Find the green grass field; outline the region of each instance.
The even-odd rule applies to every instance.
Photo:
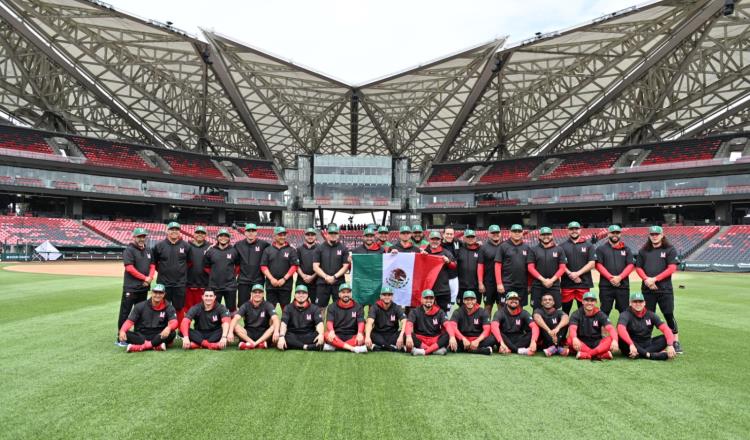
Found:
[[[251,438],[446,438],[459,439],[482,438],[669,438],[748,438],[750,434],[750,384],[748,380],[750,324],[750,276],[680,273],[676,313],[686,354],[671,362],[632,361],[620,358],[610,362],[592,362],[563,358],[456,355],[422,358],[386,353],[354,355],[348,353],[240,352],[233,348],[223,352],[169,350],[165,353],[153,352],[130,354],[113,345],[121,279],[27,274],[0,270],[0,360],[2,367],[0,393],[0,438]]]

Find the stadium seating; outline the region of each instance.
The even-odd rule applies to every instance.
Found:
[[[232,158],[233,162],[238,165],[247,176],[252,179],[256,179],[274,181],[278,181],[279,178],[270,162],[255,161]]]
[[[651,147],[648,155],[639,166],[644,166],[680,162],[688,162],[713,159],[722,142],[720,139],[702,139],[694,140],[677,141],[666,145],[662,145]]]
[[[147,241],[148,246],[153,246],[154,243],[166,237],[166,225],[159,223],[116,221],[93,220],[85,220],[82,224],[97,233],[121,245],[126,245],[132,242],[132,231],[137,227],[144,228],[149,234]],[[187,238],[191,237],[188,233]]]
[[[436,165],[432,168],[432,172],[426,183],[428,184],[437,183],[454,182],[468,169],[473,165],[469,164],[457,164],[446,164]]]
[[[725,193],[723,194],[745,194],[750,193],[750,185],[730,185],[725,188],[723,192]]]
[[[210,226],[204,225],[207,231],[207,239],[210,243],[214,243],[216,241],[216,237],[220,229],[227,229],[231,235],[230,239],[232,243],[245,239],[244,234],[230,227],[218,226]],[[195,228],[199,225],[181,225],[181,230],[190,236],[194,236]]]
[[[133,147],[101,140],[78,137],[70,137],[83,153],[87,159],[87,163],[94,165],[105,167],[111,167],[151,173],[162,173],[161,169],[149,166],[140,155],[137,154],[137,150]]]
[[[694,187],[690,188],[673,188],[667,190],[667,197],[677,197],[696,196],[700,196],[704,195],[706,191],[706,187]]]
[[[508,160],[497,162],[491,166],[489,170],[479,179],[479,184],[495,184],[517,182],[522,182],[527,180],[530,173],[541,163],[542,159],[538,157],[527,158],[515,160]]]
[[[7,216],[0,216],[0,242],[8,244],[25,243],[36,246],[48,240],[56,247],[115,247],[115,244],[105,239],[86,228],[78,222],[70,219],[58,218],[25,217]]]
[[[676,248],[680,256],[687,257],[701,245],[716,234],[721,229],[717,226],[664,226],[664,232],[665,236]],[[636,253],[644,244],[648,238],[648,227],[623,227],[622,240]]]
[[[481,200],[477,201],[477,207],[487,207],[508,206],[515,206],[521,203],[519,199],[493,199],[491,200]]]
[[[53,181],[53,186],[55,189],[68,190],[72,190],[77,191],[81,189],[80,184],[76,182],[60,181]]]
[[[44,154],[54,154],[52,148],[47,144],[43,135],[41,132],[2,125],[0,125],[0,148]]]
[[[564,179],[572,177],[577,177],[595,174],[598,171],[612,167],[617,160],[624,152],[621,148],[616,150],[608,150],[598,151],[594,153],[581,153],[573,155],[565,156],[563,162],[558,166],[549,174],[539,177],[543,180]]]
[[[750,225],[736,225],[730,227],[726,230],[699,255],[696,260],[701,262],[734,264],[741,263],[750,263]]]
[[[223,180],[227,180],[222,173],[207,157],[195,155],[184,155],[172,152],[161,150],[156,151],[172,168],[172,174],[190,177],[196,177]]]
[[[25,177],[15,177],[15,185],[21,186],[34,187],[38,187],[42,188],[46,186],[41,179],[37,178]]]

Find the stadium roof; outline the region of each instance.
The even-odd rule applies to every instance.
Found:
[[[298,65],[221,34],[204,30],[200,39],[162,23],[122,13],[105,4],[81,0],[0,0],[0,118],[43,128],[113,139],[123,139],[173,148],[275,160],[280,166],[292,166],[297,154],[384,154],[409,157],[414,169],[423,169],[433,161],[480,160],[604,148],[647,141],[701,135],[709,132],[742,129],[750,125],[750,87],[748,67],[750,32],[750,0],[736,1],[734,15],[723,16],[724,0],[664,0],[610,14],[578,27],[543,35],[503,47],[505,39],[490,42],[366,84],[352,85]]]

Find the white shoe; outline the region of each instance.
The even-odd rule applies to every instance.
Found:
[[[323,351],[332,352],[336,350],[337,349],[333,346],[327,343],[325,343],[323,347]]]
[[[439,349],[433,352],[433,354],[438,355],[446,355],[447,353],[447,349],[445,348],[439,348]]]
[[[129,353],[133,351],[133,344],[127,344],[126,347],[126,353],[127,351]]]
[[[517,352],[520,355],[528,355],[529,350],[527,349],[529,348],[519,348]]]
[[[355,346],[353,352],[356,353],[367,353],[368,351],[366,346]]]
[[[425,356],[426,354],[425,350],[420,348],[413,348],[411,354],[415,356]]]

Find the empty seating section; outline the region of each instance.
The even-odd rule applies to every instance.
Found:
[[[232,161],[239,166],[248,177],[248,178],[265,180],[278,181],[279,179],[270,162],[254,161],[238,159],[233,158]]]
[[[726,194],[745,194],[750,193],[750,185],[730,185],[725,188],[723,192]]]
[[[55,181],[54,180],[53,185],[55,189],[69,190],[73,190],[77,191],[81,189],[79,184],[75,182],[59,181]]]
[[[209,158],[195,155],[183,155],[158,149],[157,153],[172,167],[172,174],[193,177],[208,178],[212,179],[227,180],[222,173],[213,163]]]
[[[623,152],[622,148],[612,151],[605,150],[601,151],[565,156],[564,161],[549,174],[540,176],[540,179],[548,180],[557,179],[562,179],[595,174],[597,170],[602,170],[611,168]]]
[[[491,200],[481,200],[477,201],[477,207],[487,207],[508,206],[515,206],[520,204],[520,199],[493,199]]]
[[[244,234],[230,227],[212,226],[203,225],[203,226],[207,231],[207,239],[210,243],[214,243],[216,241],[216,237],[220,229],[227,229],[229,232],[231,237],[230,239],[232,243],[245,239]],[[194,236],[195,228],[199,225],[181,225],[181,230],[190,236]]]
[[[692,188],[673,188],[667,190],[667,197],[677,197],[696,196],[700,196],[704,195],[706,191],[705,187],[696,187]]]
[[[432,172],[426,183],[428,184],[433,183],[455,182],[472,164],[442,164],[433,166]]]
[[[691,140],[680,141],[665,145],[661,145],[650,148],[650,152],[639,166],[644,166],[678,162],[687,162],[713,159],[720,146],[722,141],[718,139],[696,139]]]
[[[533,171],[540,163],[542,159],[537,157],[514,160],[508,160],[495,163],[490,168],[481,178],[479,184],[493,184],[517,182],[527,181],[529,173]]]
[[[193,200],[198,200],[215,203],[225,203],[225,197],[221,195],[210,195],[205,194],[201,195],[192,195],[191,198]]]
[[[9,244],[24,243],[36,246],[48,240],[56,247],[112,247],[116,245],[86,228],[78,222],[70,219],[4,216],[0,216],[0,242]]]
[[[704,262],[733,264],[742,263],[750,263],[750,225],[736,225],[728,228],[713,242],[696,257],[696,261]]]
[[[45,187],[44,183],[41,179],[37,178],[23,177],[15,177],[15,184],[19,186],[36,187]]]
[[[694,251],[701,245],[716,234],[721,229],[717,226],[664,226],[664,235],[677,249],[679,255],[687,256]],[[636,253],[645,244],[648,239],[648,227],[639,227],[627,228],[623,228],[622,240]]]
[[[121,168],[137,171],[156,173],[161,173],[160,169],[148,165],[141,156],[137,154],[137,150],[133,147],[100,140],[78,137],[70,137],[72,139],[87,158],[87,163],[99,166]]]
[[[44,154],[54,154],[53,150],[46,142],[43,134],[37,131],[0,125],[0,148]]]
[[[166,225],[159,223],[138,222],[116,221],[92,220],[86,220],[82,223],[87,227],[101,235],[108,238],[113,241],[122,245],[126,245],[132,242],[132,232],[137,227],[144,228],[148,233],[147,243],[150,247],[156,242],[166,237]]]

